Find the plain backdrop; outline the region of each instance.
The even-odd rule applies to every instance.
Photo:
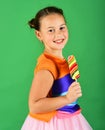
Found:
[[[66,56],[67,59],[68,55],[74,54],[76,58],[79,65],[80,74],[81,76],[79,80],[81,84],[83,95],[79,100],[80,106],[81,104],[82,112],[86,118],[93,128],[95,130],[105,130],[105,114],[104,109],[105,105],[104,101],[105,95],[105,49],[105,0],[35,0],[31,1],[27,0],[20,0],[16,1],[12,0],[7,1],[1,0],[0,3],[0,130],[20,130],[21,127],[28,113],[28,97],[33,77],[34,71],[38,56],[42,53],[43,49],[43,45],[36,38],[34,34],[34,30],[30,29],[27,23],[31,18],[33,18],[38,10],[46,6],[56,6],[62,8],[64,12],[69,30],[69,40],[66,46],[63,51],[65,58]]]

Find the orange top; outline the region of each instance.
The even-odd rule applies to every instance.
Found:
[[[40,70],[47,70],[51,72],[54,78],[54,80],[58,79],[66,75],[67,74],[69,74],[69,69],[67,61],[64,59],[59,58],[49,54],[45,53],[43,53],[38,59],[38,60],[34,73],[35,74]],[[46,113],[41,114],[43,113],[34,114],[30,113],[29,115],[37,119],[48,122],[48,120],[49,122],[51,118],[55,115],[57,111],[55,109],[54,111]],[[51,98],[51,95],[50,96]]]
[[[67,62],[66,59],[59,58],[49,54],[45,53],[43,53],[38,59],[38,61],[37,65],[35,69],[35,73],[40,70],[42,69],[45,70],[49,70],[52,74],[53,75],[55,80],[60,78],[64,76],[66,76],[64,75],[71,73],[69,71],[69,67]]]

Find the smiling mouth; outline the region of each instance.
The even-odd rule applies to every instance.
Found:
[[[54,43],[59,44],[63,43],[64,39],[62,39],[54,41]]]

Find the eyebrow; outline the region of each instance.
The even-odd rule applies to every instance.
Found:
[[[64,26],[65,25],[66,27],[66,24],[62,24],[59,26]],[[50,26],[52,27],[47,27],[50,28],[54,28],[54,26]]]

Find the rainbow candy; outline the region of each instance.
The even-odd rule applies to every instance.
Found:
[[[78,68],[78,64],[77,63],[74,55],[72,55],[68,57],[68,62],[69,66],[70,74],[72,78],[73,79],[77,80],[80,76],[80,74]]]

